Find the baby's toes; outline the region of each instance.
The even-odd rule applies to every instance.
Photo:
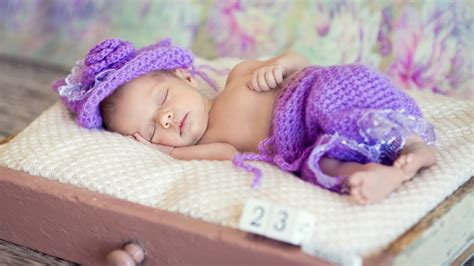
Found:
[[[365,204],[366,200],[365,196],[362,193],[361,187],[353,187],[355,188],[351,188],[351,196],[354,200],[355,201],[360,204]]]
[[[362,188],[362,176],[360,175],[354,175],[350,177],[348,181],[350,186],[350,192],[351,196],[356,202],[360,204],[364,204],[365,200],[365,196],[363,195]]]
[[[363,182],[363,175],[358,173],[354,174],[348,178],[348,182],[351,188],[359,186],[361,186]]]
[[[394,166],[398,168],[403,169],[403,168],[407,163],[407,155],[401,155],[394,161],[393,166]]]
[[[414,162],[415,158],[415,155],[411,153],[407,154],[406,153],[405,158],[406,164],[410,164],[410,163]]]

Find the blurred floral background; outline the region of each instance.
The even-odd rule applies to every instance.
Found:
[[[260,58],[275,55],[290,48],[307,56],[314,64],[325,65],[360,62],[374,66],[386,73],[403,88],[429,91],[459,98],[473,99],[474,57],[474,34],[473,21],[474,1],[470,0],[333,0],[122,0],[28,0],[0,0],[0,53],[15,56],[27,57],[39,61],[71,67],[77,59],[82,58],[95,43],[109,37],[117,37],[130,40],[140,47],[167,37],[173,38],[174,42],[192,49],[198,56],[209,59],[220,57]]]

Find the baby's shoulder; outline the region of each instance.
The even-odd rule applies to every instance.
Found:
[[[259,68],[263,66],[265,63],[264,61],[250,60],[245,60],[235,65],[231,70],[228,76],[227,81],[231,80],[245,76],[253,74],[254,71]]]

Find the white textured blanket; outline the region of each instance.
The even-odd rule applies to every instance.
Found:
[[[436,165],[423,171],[381,203],[368,206],[361,206],[351,202],[349,198],[338,195],[306,183],[272,166],[257,163],[264,171],[263,182],[257,190],[250,189],[253,175],[236,168],[229,162],[205,161],[177,161],[146,146],[116,134],[98,130],[90,130],[79,128],[62,105],[58,103],[45,112],[9,143],[0,147],[0,165],[82,187],[145,205],[179,213],[214,223],[236,228],[245,201],[249,198],[259,198],[312,212],[316,217],[314,240],[333,250],[340,250],[361,255],[368,255],[382,249],[408,229],[467,180],[474,174],[474,107],[472,103],[429,94],[416,94],[415,98],[420,104],[427,119],[433,123],[437,131],[439,160]]]

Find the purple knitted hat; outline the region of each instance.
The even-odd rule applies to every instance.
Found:
[[[136,50],[132,43],[120,39],[112,38],[103,41],[91,49],[84,60],[79,60],[66,78],[56,81],[52,87],[60,96],[64,104],[76,115],[77,123],[81,126],[87,128],[97,128],[102,126],[103,122],[100,112],[100,102],[109,96],[120,86],[144,74],[160,70],[170,70],[178,68],[193,68],[193,55],[191,51],[176,46],[172,46],[169,38],[152,45]]]

